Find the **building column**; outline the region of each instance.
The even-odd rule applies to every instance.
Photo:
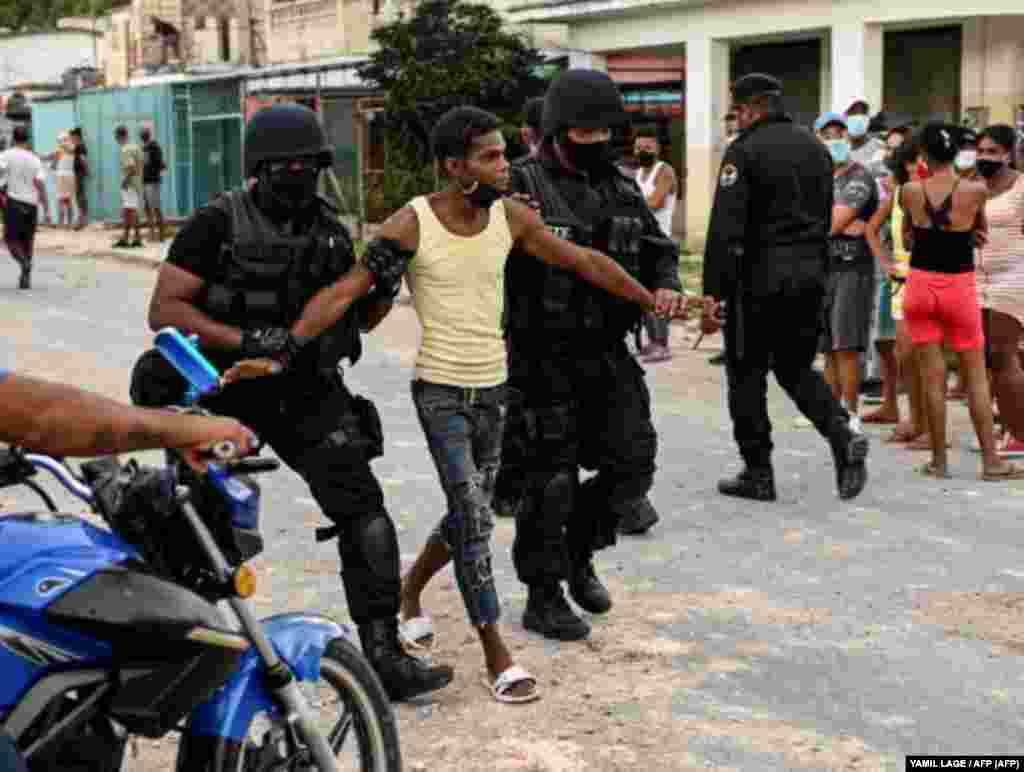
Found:
[[[724,131],[723,118],[729,108],[729,43],[704,37],[686,40],[686,70],[685,93],[686,127],[686,249],[693,254],[702,254],[724,146]]]
[[[607,57],[603,54],[578,50],[570,50],[569,55],[569,69],[592,69],[607,72]]]
[[[833,111],[844,112],[855,99],[866,99],[873,114],[883,109],[883,33],[881,25],[854,21],[836,24],[831,27],[831,103]]]

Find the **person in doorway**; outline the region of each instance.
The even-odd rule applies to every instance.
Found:
[[[957,127],[933,121],[922,130],[921,143],[930,171],[929,180],[909,183],[901,191],[905,211],[909,214],[913,243],[904,312],[924,380],[925,415],[932,444],[932,460],[918,470],[927,477],[948,478],[946,431],[946,365],[942,346],[945,341],[957,355],[967,391],[971,419],[982,451],[981,479],[993,481],[1024,478],[1024,470],[1000,458],[995,438],[991,395],[985,366],[983,334],[974,267],[975,232],[987,233],[985,206],[990,191],[985,184],[961,179],[952,166],[958,151]]]
[[[866,169],[852,160],[845,118],[835,113],[825,113],[815,122],[815,130],[832,157],[834,182],[833,209],[829,243],[829,272],[824,308],[825,315],[822,345],[826,358],[826,378],[850,415],[853,431],[860,431],[859,410],[861,372],[860,357],[868,348],[876,290],[876,262],[865,236],[868,222],[878,208],[880,199],[876,182]]]
[[[808,132],[795,126],[782,107],[782,82],[765,74],[749,74],[734,83],[731,98],[743,133],[727,148],[719,174],[705,250],[703,331],[710,333],[721,329],[723,301],[727,360],[728,405],[744,467],[736,477],[719,481],[718,490],[723,495],[763,501],[776,500],[770,420],[767,409],[767,374],[772,371],[780,385],[831,446],[840,499],[851,499],[859,495],[867,482],[868,438],[857,429],[814,367],[828,262],[830,226],[833,218],[833,163],[826,148]]]
[[[871,135],[870,130],[871,121],[869,104],[864,99],[856,99],[847,109],[845,119],[850,147],[850,162],[859,165],[876,178],[884,178],[888,173],[885,163],[887,152],[886,143]]]
[[[78,211],[78,222],[74,229],[79,230],[84,229],[88,223],[89,209],[86,185],[90,173],[87,148],[84,142],[81,128],[75,127],[69,133],[74,146],[74,171],[76,179],[76,204]]]
[[[634,151],[639,167],[636,172],[636,180],[664,236],[668,239],[672,239],[672,222],[678,195],[678,186],[675,172],[671,165],[661,160],[661,148],[656,129],[642,129],[635,138]],[[652,363],[671,360],[670,341],[670,321],[650,313],[644,316],[644,324],[648,337],[648,345],[640,349],[641,362]]]
[[[486,659],[488,689],[499,702],[526,702],[539,696],[536,679],[513,661],[498,628],[500,606],[491,569],[490,538],[493,527],[492,496],[499,465],[505,409],[507,355],[502,326],[505,266],[514,244],[511,260],[539,260],[575,275],[612,297],[654,311],[656,298],[609,256],[555,237],[531,208],[502,194],[508,189],[510,169],[497,116],[474,107],[459,107],[443,115],[432,132],[432,151],[448,183],[441,192],[416,198],[386,221],[367,249],[364,269],[382,289],[393,296],[405,276],[423,329],[411,392],[449,507],[403,582],[402,609],[407,639],[429,638],[433,631],[421,607],[421,595],[428,582],[451,561],[469,619],[479,636]],[[355,298],[343,281],[314,298],[295,328],[302,335],[314,334]]]
[[[988,317],[988,338],[993,393],[1007,436],[999,450],[1002,456],[1024,454],[1024,370],[1021,365],[1019,353],[1024,335],[1024,175],[1013,167],[1016,138],[1012,127],[1002,124],[988,127],[980,134],[976,170],[990,192],[985,211],[989,227],[988,240],[979,251],[979,269],[985,285],[984,307]]]
[[[120,190],[123,231],[122,237],[112,245],[117,248],[133,248],[142,247],[140,216],[139,212],[142,202],[142,176],[144,163],[141,150],[137,145],[129,143],[129,132],[125,126],[118,126],[115,130],[115,139],[120,147]],[[134,239],[130,238],[134,230]]]
[[[164,238],[164,224],[161,205],[161,190],[162,176],[166,168],[162,148],[153,137],[151,128],[145,126],[140,133],[144,158],[142,177],[143,187],[143,199],[152,242],[162,242]]]
[[[15,126],[12,134],[13,146],[0,154],[0,186],[3,190],[4,226],[4,240],[10,254],[20,267],[19,289],[30,290],[35,240],[40,205],[43,209],[45,221],[49,222],[49,207],[45,181],[45,174],[42,162],[30,148],[29,129],[24,126]]]

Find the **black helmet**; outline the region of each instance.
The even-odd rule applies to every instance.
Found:
[[[244,164],[246,177],[255,177],[260,163],[271,160],[282,160],[303,156],[317,155],[323,168],[333,163],[333,152],[316,113],[306,107],[295,104],[278,104],[254,114],[247,125],[245,135]]]
[[[628,121],[622,96],[615,84],[605,72],[586,69],[571,69],[560,74],[550,86],[545,96],[542,121],[542,126],[545,136],[554,136],[561,130],[571,128],[591,129],[612,128]]]

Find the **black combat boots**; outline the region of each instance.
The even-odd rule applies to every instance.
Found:
[[[773,471],[771,467],[756,467],[746,466],[736,477],[721,480],[718,484],[718,490],[723,495],[760,501],[775,501],[777,497],[775,487]]]
[[[869,447],[868,437],[864,433],[851,429],[848,422],[843,422],[837,429],[835,434],[830,440],[836,471],[838,498],[845,500],[853,499],[861,493],[866,484],[868,476],[866,463]]]
[[[619,509],[621,517],[618,527],[619,533],[627,535],[637,535],[645,533],[659,521],[659,516],[646,495],[622,505]]]
[[[364,654],[379,676],[390,700],[400,701],[442,688],[452,681],[454,673],[452,668],[446,665],[432,665],[405,652],[398,638],[398,618],[384,618],[359,626],[358,630]]]
[[[536,632],[548,638],[566,641],[574,641],[586,638],[590,632],[590,625],[573,612],[565,598],[560,583],[532,585],[528,586],[528,597],[522,623],[526,629]]]
[[[597,577],[592,563],[589,559],[575,566],[568,582],[571,597],[581,608],[593,614],[603,614],[608,612],[612,606],[610,595],[607,590]]]

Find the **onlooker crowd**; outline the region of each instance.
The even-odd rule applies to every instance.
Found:
[[[813,127],[832,155],[835,166],[835,200],[829,252],[830,276],[823,318],[823,349],[829,381],[852,415],[857,416],[862,357],[871,347],[867,338],[873,337],[883,381],[881,407],[861,419],[865,422],[895,425],[887,441],[931,452],[931,461],[918,468],[925,476],[948,477],[946,403],[948,398],[966,398],[977,439],[971,445],[982,454],[981,478],[988,480],[1024,479],[1024,470],[1005,460],[1024,453],[1024,176],[1014,168],[1016,132],[1008,125],[994,125],[980,132],[935,121],[914,133],[909,125],[892,126],[872,138],[868,104],[858,99],[845,114],[827,113]],[[900,421],[899,394],[907,393],[909,412]],[[947,393],[949,369],[955,369],[960,384]]]

